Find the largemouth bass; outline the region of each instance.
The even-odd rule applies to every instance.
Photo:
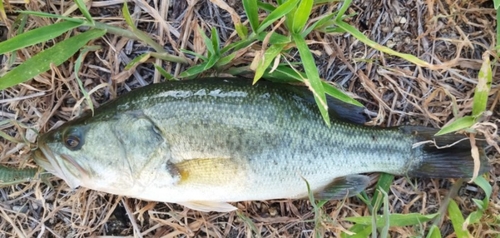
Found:
[[[438,149],[434,143],[445,146],[467,137],[460,134],[433,138],[434,129],[406,126],[390,128],[369,127],[345,121],[360,122],[359,110],[346,104],[338,104],[342,110],[331,111],[331,128],[325,124],[309,91],[300,87],[262,82],[252,86],[250,81],[234,79],[201,79],[192,81],[168,82],[147,86],[133,91],[97,108],[93,116],[89,113],[41,136],[38,141],[38,149],[34,154],[35,161],[48,171],[63,179],[72,189],[80,186],[104,192],[148,200],[178,203],[197,210],[226,212],[236,209],[230,202],[287,198],[302,198],[308,195],[307,182],[318,199],[339,199],[357,194],[368,186],[369,178],[361,173],[380,172],[409,176],[441,178],[472,177],[474,165],[468,141],[462,141],[448,148]],[[488,169],[487,159],[481,148],[481,174]]]

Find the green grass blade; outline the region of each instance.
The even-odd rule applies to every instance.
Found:
[[[203,72],[207,64],[207,62],[203,62],[203,63],[193,66],[189,68],[180,74],[179,77],[182,78],[190,77],[195,76]]]
[[[253,33],[249,35],[247,39],[239,41],[237,41],[226,46],[221,49],[219,53],[224,54],[232,50],[232,51],[236,51],[244,48],[255,42],[255,39],[256,35],[254,35]]]
[[[484,205],[483,206],[483,210],[485,210],[486,209],[493,191],[492,188],[492,187],[484,177],[480,176],[478,176],[474,181],[475,184],[482,188],[485,193],[486,196],[485,197],[482,201]]]
[[[463,229],[463,225],[465,221],[461,212],[460,209],[457,204],[454,200],[450,200],[448,207],[448,213],[457,238],[467,238],[471,237],[468,231]]]
[[[224,66],[230,63],[236,56],[236,52],[231,54],[230,54],[219,59],[216,64],[215,66],[218,67]]]
[[[207,46],[207,51],[209,52],[209,56],[215,54],[215,50],[212,43],[211,39],[209,38],[208,37],[205,33],[201,28],[198,28],[198,30],[204,41],[206,48]]]
[[[300,34],[304,37],[305,37],[311,32],[315,29],[322,27],[323,27],[324,23],[325,24],[329,21],[330,21],[334,14],[332,13],[331,13],[324,16],[320,19],[312,24]]]
[[[212,55],[208,60],[206,63],[204,69],[203,67],[203,71],[207,70],[211,68],[219,61],[219,57],[216,55]]]
[[[297,5],[297,3],[301,0],[289,0],[279,6],[266,17],[261,23],[256,32],[257,33],[259,33],[263,31],[270,25],[278,19],[282,18],[284,16],[293,10]]]
[[[177,80],[179,80],[174,77],[174,76],[169,73],[162,67],[156,64],[153,64],[156,70],[158,70],[161,75],[167,80],[172,81]]]
[[[75,2],[85,18],[86,18],[87,21],[93,25],[94,25],[94,21],[90,13],[85,4],[82,0],[75,0]]]
[[[248,35],[248,29],[241,23],[237,23],[235,26],[236,31],[239,37],[243,40],[247,39]]]
[[[79,23],[84,24],[82,23],[86,23],[86,21],[82,19],[69,17],[60,15],[42,12],[32,11],[17,11],[17,13],[21,13],[35,16],[42,17],[54,18],[58,19],[62,19],[68,21]]]
[[[286,44],[291,42],[291,40],[289,36],[285,36],[281,34],[273,32],[270,37],[269,40],[269,44]],[[261,32],[257,37],[258,40],[263,41],[269,33],[267,32]]]
[[[5,41],[0,43],[0,55],[5,53],[14,51],[32,45],[47,41],[55,38],[68,31],[81,25],[83,23],[78,23],[66,21],[38,28],[16,36]]]
[[[492,71],[489,52],[485,52],[483,55],[483,62],[480,70],[478,76],[478,83],[475,88],[474,98],[473,99],[472,116],[477,117],[481,115],[486,109],[488,101],[488,95],[490,91],[492,82]]]
[[[199,58],[203,61],[208,61],[208,58],[207,57],[192,51],[184,49],[180,49],[181,52],[192,55]]]
[[[379,237],[383,238],[387,238],[389,233],[389,228],[391,224],[390,220],[389,201],[388,195],[385,191],[381,190],[380,189],[380,193],[382,193],[383,197],[383,205],[384,203],[383,216],[384,224],[380,232],[380,236]]]
[[[310,16],[314,0],[301,0],[301,1],[296,10],[295,11],[294,16],[292,20],[292,32],[295,33],[301,33],[306,24]]]
[[[219,58],[220,52],[220,41],[218,33],[216,29],[214,28],[212,28],[211,31],[211,40],[214,51],[214,54],[218,56]]]
[[[124,69],[127,70],[129,70],[134,67],[141,63],[143,63],[147,61],[151,56],[151,54],[149,53],[145,53],[138,56],[133,59],[126,65]]]
[[[95,46],[93,47],[86,47],[82,49],[76,61],[74,67],[75,77],[79,86],[80,90],[84,96],[84,97],[87,102],[90,109],[92,113],[93,116],[94,114],[94,110],[93,103],[88,92],[85,89],[83,83],[79,77],[79,73],[83,60],[83,56],[89,51],[94,51],[99,49],[101,47]]]
[[[367,45],[375,49],[388,54],[392,55],[397,56],[417,65],[423,67],[431,67],[432,65],[425,61],[420,59],[414,55],[401,53],[393,50],[387,47],[385,47],[371,40],[366,36],[354,27],[345,22],[341,21],[336,21],[337,26],[343,30],[353,35],[357,39]]]
[[[355,233],[351,235],[344,233],[342,233],[341,237],[344,238],[364,238],[369,237],[372,232],[372,226],[370,225],[366,225],[356,224],[350,228],[349,231]]]
[[[470,116],[466,116],[461,118],[456,119],[456,120],[440,129],[436,134],[436,136],[447,134],[453,132],[471,127],[473,124],[474,126],[475,121],[474,117]]]
[[[442,238],[441,233],[439,229],[436,225],[433,225],[430,229],[428,234],[427,234],[426,238]]]
[[[0,78],[0,90],[13,86],[26,81],[50,69],[51,64],[58,66],[64,62],[73,55],[90,40],[98,38],[105,34],[104,30],[93,29],[65,40],[43,51],[27,60],[22,64],[13,69]]]
[[[7,18],[5,10],[3,3],[3,1],[0,1],[0,19],[5,20]]]
[[[266,70],[271,64],[275,58],[279,55],[285,46],[285,44],[275,44],[277,45],[272,45],[266,50],[262,59],[255,58],[254,60],[258,60],[259,61],[256,69],[253,81],[254,84],[261,78]]]
[[[279,66],[271,73],[267,69],[263,76],[270,79],[274,81],[286,82],[288,83],[296,81],[304,82],[304,78],[306,78],[306,75],[302,73],[296,71],[287,66]],[[352,104],[357,106],[364,107],[361,103],[353,99],[343,92],[327,82],[322,81],[324,90],[327,94],[340,100],[344,102]]]
[[[137,29],[131,16],[130,11],[129,11],[127,2],[124,2],[122,9],[122,13],[125,20],[125,21],[130,28],[130,29],[134,30],[138,30]]]
[[[271,4],[260,1],[258,1],[258,6],[261,10],[262,9],[267,12],[271,12],[275,10],[277,8]]]
[[[342,17],[346,14],[345,13],[350,6],[352,1],[353,0],[344,0],[342,4],[342,6],[338,12],[335,18],[335,22],[336,20],[337,22],[342,21]]]
[[[301,60],[303,64],[307,77],[304,82],[309,88],[313,93],[315,99],[325,123],[330,127],[330,120],[328,112],[328,107],[326,101],[326,97],[324,88],[321,80],[313,57],[311,52],[308,47],[307,44],[300,34],[293,34],[292,36],[295,43],[299,52]]]
[[[377,201],[381,195],[386,194],[387,194],[390,189],[391,184],[392,185],[395,176],[390,174],[382,173],[379,178],[376,185],[376,190],[372,199],[371,200],[371,205],[373,208],[373,214],[376,214],[380,207],[376,205]]]
[[[410,213],[408,214],[390,214],[389,217],[390,227],[396,227],[407,226],[418,225],[431,220],[438,215],[437,213],[433,214],[425,215],[418,213]],[[349,217],[343,218],[344,220],[356,223],[357,224],[368,225],[372,225],[372,216],[364,216],[362,217]],[[385,226],[386,221],[384,217],[379,214],[376,218],[376,224],[378,228]]]
[[[251,28],[253,32],[257,32],[257,30],[259,26],[258,5],[257,0],[242,0],[244,9],[249,21]]]

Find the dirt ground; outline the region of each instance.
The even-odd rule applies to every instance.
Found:
[[[434,70],[418,67],[400,58],[384,54],[365,45],[348,34],[327,35],[313,32],[308,38],[322,77],[348,92],[373,112],[372,125],[393,126],[410,124],[441,127],[453,118],[454,100],[459,117],[470,114],[473,94],[484,51],[492,50],[496,42],[496,14],[491,0],[463,1],[441,0],[369,0],[354,2],[347,12],[354,15],[346,20],[376,42],[400,52],[412,54],[432,64],[443,65],[442,69]],[[51,187],[39,180],[7,187],[0,188],[0,237],[81,237],[115,235],[145,237],[314,237],[314,213],[308,200],[282,200],[243,202],[237,203],[240,212],[222,213],[204,213],[190,210],[175,204],[149,202],[102,193],[81,188],[72,191],[62,180],[52,177],[50,181]],[[10,136],[35,142],[37,134],[25,127],[45,132],[76,116],[89,106],[78,101],[83,98],[73,74],[74,57],[66,63],[27,82],[0,92],[0,122],[0,129]],[[202,54],[207,50],[195,28],[200,27],[208,34],[211,28],[217,29],[224,45],[238,40],[229,13],[208,0],[168,1],[139,0],[128,5],[138,28],[148,33],[171,54],[188,57],[179,49],[187,49]],[[88,91],[98,88],[91,96],[95,107],[132,89],[163,80],[151,63],[162,65],[172,75],[178,75],[191,65],[155,61],[142,64],[132,71],[124,70],[126,62],[151,49],[141,42],[110,34],[102,38],[92,43],[103,48],[86,56],[80,75]],[[429,214],[440,211],[443,201],[455,180],[423,179],[413,180],[397,177],[389,192],[390,213],[416,213]],[[494,187],[490,207],[481,223],[468,227],[473,237],[498,237],[500,226],[498,219],[500,215],[500,156],[493,146],[488,146],[486,150],[493,167],[487,178]],[[330,201],[324,206],[321,226],[325,237],[337,237],[351,226],[343,217],[369,215],[369,209],[356,197],[343,201]],[[37,167],[29,155],[34,145],[13,142],[0,138],[0,164],[12,167]],[[90,12],[97,21],[126,28],[121,12],[123,1],[93,1]],[[72,1],[28,1],[9,0],[12,10],[29,10],[62,14],[73,5]],[[476,208],[471,198],[483,199],[484,193],[473,184],[463,184],[455,199],[466,216]],[[494,78],[487,109],[493,112],[483,121],[499,125],[500,113],[500,83],[498,71]],[[425,235],[431,224],[427,223],[420,226],[390,228],[391,237],[412,237]],[[58,41],[62,38],[19,50],[17,59],[19,63]],[[0,30],[4,39],[14,36],[12,29],[17,13],[9,12],[5,22],[0,22]],[[231,67],[250,65],[258,47],[254,46],[232,61]],[[54,19],[30,17],[26,25],[28,30],[53,23]],[[446,215],[438,225],[444,237],[454,237],[453,228]],[[339,8],[341,4],[331,3],[316,8],[312,17],[320,16],[330,8]],[[245,20],[244,10],[239,0],[227,0],[228,4]],[[286,57],[291,61],[299,61],[298,56],[294,51]],[[1,74],[8,58],[0,55]],[[204,76],[226,75],[223,72],[208,72]],[[200,62],[189,55],[192,66]],[[69,16],[80,16],[79,11],[72,11]],[[371,195],[374,189],[372,185],[366,192]]]

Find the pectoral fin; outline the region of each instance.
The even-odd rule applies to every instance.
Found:
[[[236,210],[237,210],[237,208],[228,203],[222,202],[199,201],[198,201],[190,201],[186,202],[178,203],[180,204],[194,210],[196,210],[204,212],[209,212],[213,211],[218,212],[230,212]]]
[[[365,189],[368,185],[370,181],[369,177],[364,175],[347,175],[349,176],[341,177],[337,178],[328,185],[322,190],[315,193],[315,198],[325,200],[338,200],[353,196],[359,193]]]

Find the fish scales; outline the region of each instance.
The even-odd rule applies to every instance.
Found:
[[[306,180],[314,192],[319,194],[323,191],[335,198],[344,195],[352,196],[367,186],[367,178],[352,175],[371,172],[383,172],[401,175],[410,174],[425,165],[424,175],[438,172],[427,160],[442,164],[441,157],[448,158],[449,151],[435,159],[436,152],[425,147],[413,148],[414,144],[422,140],[412,128],[382,128],[357,125],[332,117],[330,127],[326,127],[315,104],[285,86],[263,83],[254,86],[233,79],[219,80],[210,79],[191,82],[164,83],[136,90],[96,109],[94,116],[86,115],[42,136],[39,140],[40,151],[35,153],[35,159],[49,171],[61,177],[72,187],[82,186],[102,191],[150,200],[179,203],[195,209],[206,211],[228,211],[234,208],[226,202],[283,198],[301,198],[307,195]],[[78,143],[75,147],[69,146],[74,138]],[[470,171],[456,176],[470,176]],[[425,136],[430,132],[419,132]]]

